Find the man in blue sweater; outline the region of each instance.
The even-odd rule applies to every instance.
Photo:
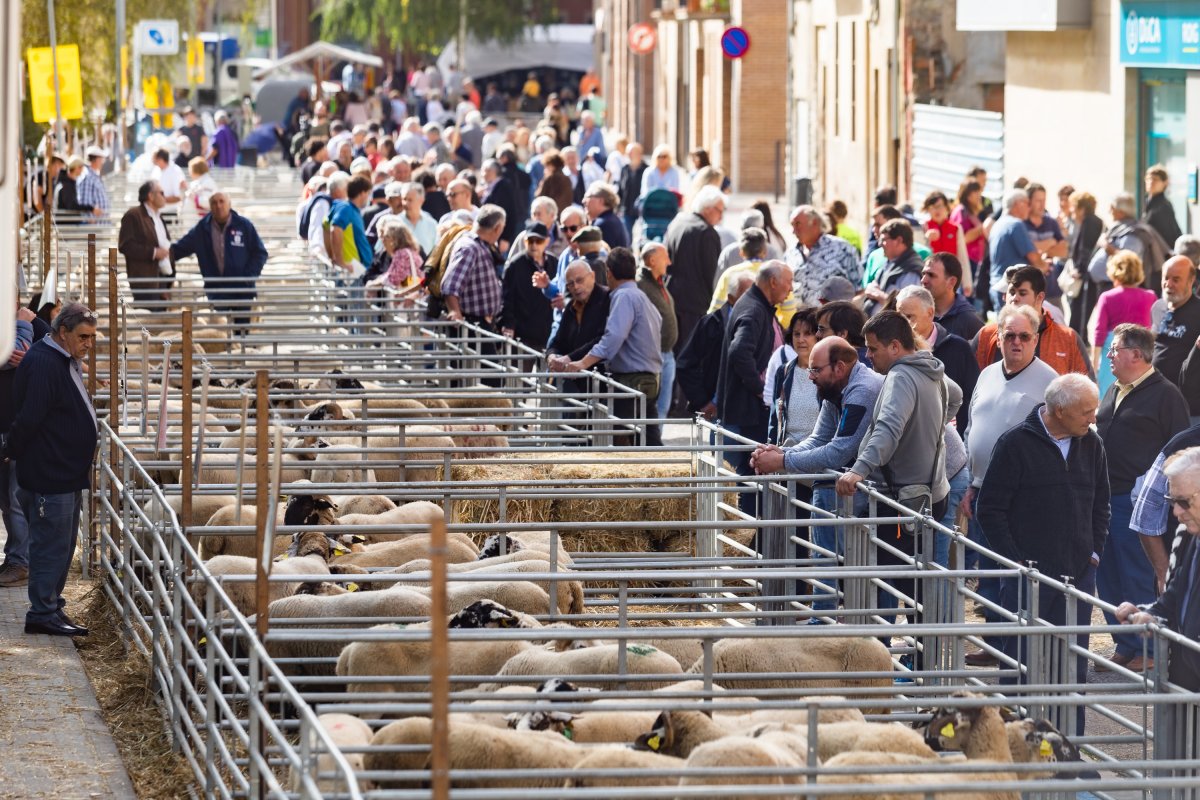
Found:
[[[29,348],[17,370],[13,386],[15,417],[2,453],[5,462],[17,461],[18,498],[29,526],[29,576],[28,593],[31,607],[26,616],[25,632],[64,636],[84,636],[88,629],[74,624],[65,614],[62,593],[76,544],[81,510],[81,491],[90,486],[90,474],[97,442],[96,415],[83,381],[81,363],[96,341],[96,315],[81,303],[67,303],[52,324],[52,333]]]

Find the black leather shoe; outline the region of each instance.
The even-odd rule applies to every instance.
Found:
[[[68,627],[73,628],[81,632],[77,635],[87,636],[89,632],[89,629],[76,623],[67,616],[61,609],[58,613],[58,622],[59,622]]]
[[[36,634],[40,633],[55,636],[88,636],[88,629],[64,624],[57,620],[52,620],[47,622],[26,622],[24,628],[25,634]]]

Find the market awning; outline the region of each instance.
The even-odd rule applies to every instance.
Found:
[[[504,44],[494,40],[484,41],[469,37],[467,42],[465,72],[476,79],[512,70],[551,68],[580,72],[585,72],[593,68],[595,27],[588,25],[554,24],[529,28],[524,39],[513,44]],[[438,67],[445,73],[458,64],[457,41],[450,41],[437,60]]]
[[[300,65],[315,60],[323,60],[327,62],[347,61],[368,66],[380,68],[384,65],[383,59],[376,56],[325,42],[319,41],[278,59],[270,66],[254,72],[254,76],[258,78],[278,70]]]

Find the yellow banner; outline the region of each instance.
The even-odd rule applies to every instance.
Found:
[[[55,120],[54,56],[50,47],[30,48],[27,53],[32,114],[35,122],[49,122]],[[80,119],[84,116],[79,53],[77,44],[57,45],[57,60],[59,99],[63,120]]]

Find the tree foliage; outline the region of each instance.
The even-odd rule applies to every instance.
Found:
[[[455,38],[459,30],[460,0],[324,0],[321,10],[323,37],[331,40],[356,42],[369,51],[383,46],[411,53],[438,54],[447,42]],[[551,23],[556,17],[556,4],[551,0],[466,0],[467,32],[480,40],[495,39],[506,42],[519,41],[529,26]]]

